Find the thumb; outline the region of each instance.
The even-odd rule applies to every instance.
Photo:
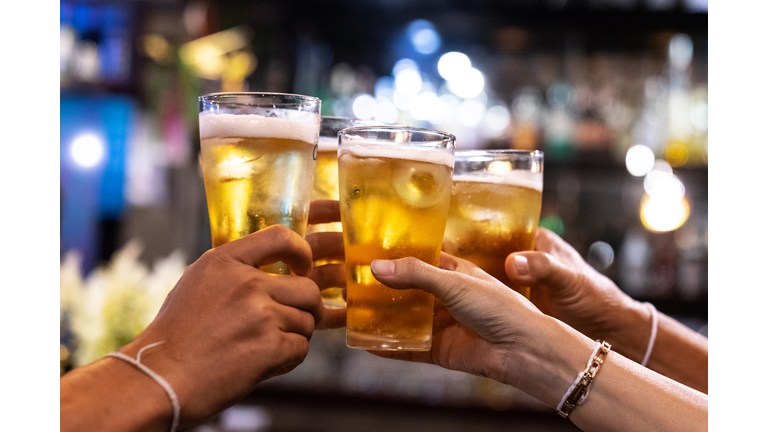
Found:
[[[479,282],[473,277],[453,271],[439,269],[413,257],[394,260],[374,260],[371,264],[371,269],[374,276],[378,281],[393,289],[419,289],[434,295],[449,307],[459,301],[463,293]]]
[[[552,294],[560,293],[562,295],[564,291],[570,287],[577,286],[582,276],[581,274],[566,266],[559,260],[548,253],[531,251],[511,253],[505,260],[505,271],[511,282],[524,286],[539,286],[545,288]]]

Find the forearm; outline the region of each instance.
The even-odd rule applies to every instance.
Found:
[[[615,352],[611,351],[592,383],[587,399],[572,411],[570,418],[577,426],[587,431],[619,430],[624,431],[642,431],[705,430],[707,426],[707,396],[639,365]],[[514,359],[508,383],[530,394],[555,409],[579,373],[585,370],[596,343],[557,320],[541,320],[539,335],[531,345],[522,340],[520,349],[521,355]]]
[[[172,417],[172,407],[164,390],[153,380],[137,369],[119,359],[108,357],[76,369],[63,376],[60,381],[60,426],[62,432],[77,431],[166,431],[170,428]]]
[[[708,339],[664,314],[658,312],[658,326],[656,340],[647,367],[665,376],[704,393],[708,393]],[[614,349],[635,362],[640,363],[644,357],[651,335],[652,318],[650,308],[635,301],[632,306],[617,317],[619,323],[610,343],[615,340]]]

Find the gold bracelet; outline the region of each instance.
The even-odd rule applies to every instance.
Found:
[[[610,343],[604,342],[597,346],[585,371],[579,373],[579,374],[574,382],[565,394],[558,407],[558,412],[563,418],[567,418],[572,410],[586,399],[590,386],[611,348]]]

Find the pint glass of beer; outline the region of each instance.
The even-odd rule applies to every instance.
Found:
[[[201,152],[201,160],[211,227],[212,245],[216,247],[275,224],[283,224],[304,237],[307,224],[308,212],[316,166],[316,154],[319,131],[321,101],[315,97],[272,93],[217,93],[199,97]],[[280,262],[260,268],[270,273],[290,274],[288,267]]]
[[[450,209],[444,237],[444,249],[446,253],[468,260],[507,285],[512,286],[504,270],[505,259],[510,253],[533,249],[535,233],[538,226],[541,211],[543,176],[543,153],[538,151],[500,150],[482,151],[456,151]],[[530,299],[530,287],[520,288],[522,294]]]
[[[348,347],[359,349],[425,351],[431,348],[434,296],[420,290],[394,290],[380,283],[373,277],[370,267],[371,260],[415,257],[432,265],[438,264],[450,199],[455,136],[437,131],[397,126],[344,128],[339,135],[339,182],[341,215],[347,272],[347,314],[346,335]]]
[[[312,200],[339,200],[338,163],[338,132],[345,128],[361,126],[383,126],[384,124],[373,121],[368,121],[342,117],[322,116],[321,122],[317,156],[317,168],[312,196]],[[332,287],[321,291],[324,307],[330,309],[341,309],[347,306],[342,294],[342,288]],[[319,224],[310,226],[307,233],[318,232],[342,232],[341,222]],[[331,260],[323,260],[315,263],[316,266],[335,263]]]

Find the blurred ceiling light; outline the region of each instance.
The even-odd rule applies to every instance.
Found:
[[[420,72],[414,69],[405,69],[398,72],[395,76],[395,87],[398,91],[402,91],[413,96],[417,95],[421,89],[423,81]]]
[[[458,112],[458,119],[460,124],[467,127],[474,127],[478,125],[483,118],[485,111],[485,106],[476,100],[465,100],[459,105]]]
[[[598,241],[589,246],[587,258],[588,263],[600,271],[604,271],[613,263],[615,255],[612,247],[607,242]]]
[[[98,80],[100,71],[99,68],[99,56],[97,44],[90,40],[81,40],[76,43],[74,47],[75,70],[76,74],[81,80],[89,82],[95,82]]]
[[[418,71],[419,69],[418,64],[414,61],[408,58],[404,58],[397,61],[393,67],[392,75],[396,77],[400,73],[405,70],[414,70]]]
[[[393,96],[394,90],[394,82],[393,78],[388,76],[384,76],[379,78],[376,83],[375,87],[374,94],[377,98],[385,98],[391,100]]]
[[[441,41],[440,37],[430,22],[425,20],[416,20],[409,25],[408,29],[408,33],[410,40],[417,52],[424,54],[432,54],[440,47]]]
[[[226,54],[242,50],[249,46],[250,32],[246,26],[238,26],[233,28],[219,32],[188,42],[180,47],[179,54],[181,60],[192,67],[200,77],[211,80],[216,80],[220,79],[229,62],[222,58]]]
[[[685,192],[685,187],[678,177],[673,174],[657,170],[651,170],[646,176],[643,183],[644,189],[647,194],[655,198],[673,201],[678,201],[684,198]]]
[[[452,80],[448,81],[448,86],[449,90],[458,96],[465,99],[470,99],[480,94],[483,90],[485,83],[484,75],[479,70],[472,68],[462,71],[461,75],[455,76]]]
[[[625,161],[628,172],[633,176],[638,177],[642,177],[649,173],[654,168],[655,158],[653,151],[647,146],[638,144],[629,148],[627,152]]]
[[[352,106],[352,110],[355,116],[359,119],[364,120],[368,120],[373,118],[376,112],[377,104],[375,100],[371,95],[363,93],[364,94],[358,94],[353,100]]]
[[[708,130],[708,101],[696,101],[691,105],[690,112],[690,117],[691,123],[696,130],[703,132]]]
[[[689,65],[691,61],[693,52],[693,44],[691,38],[685,34],[678,34],[673,36],[669,44],[669,57],[671,65],[678,70],[686,69]]]
[[[163,36],[155,34],[149,34],[143,36],[141,39],[141,47],[144,53],[151,59],[159,64],[165,65],[168,64],[172,61],[172,50],[171,46]]]
[[[484,121],[485,125],[492,130],[502,131],[510,124],[510,114],[508,109],[503,105],[494,105],[486,111]]]
[[[62,72],[66,71],[70,60],[73,55],[76,37],[74,29],[69,25],[64,24],[60,28],[60,71]]]
[[[410,113],[416,120],[425,121],[431,121],[436,118],[437,109],[439,101],[437,96],[433,93],[429,92],[425,92],[418,95],[412,102],[410,106]]]
[[[459,52],[449,52],[442,55],[438,62],[438,72],[445,80],[450,81],[457,77],[462,76],[465,71],[471,69],[471,62],[468,56]]]
[[[440,96],[438,100],[436,112],[433,118],[433,123],[447,122],[454,118],[457,114],[459,105],[461,101],[454,95],[449,93],[447,93]]]
[[[401,110],[405,111],[409,110],[413,100],[414,100],[416,95],[405,91],[401,89],[396,89],[393,95],[393,101],[396,107]]]
[[[665,159],[672,167],[679,167],[684,165],[688,162],[690,154],[687,143],[679,140],[672,140],[667,143],[665,150]]]
[[[374,117],[375,120],[383,123],[396,123],[398,115],[398,110],[396,106],[389,100],[385,98],[377,98],[376,101],[377,103],[375,112]]]
[[[640,216],[642,224],[649,230],[655,232],[666,232],[674,230],[682,226],[688,218],[690,211],[690,207],[686,199],[674,200],[653,197],[645,194],[641,200],[640,209]]]
[[[564,83],[556,83],[551,86],[547,91],[547,99],[550,105],[554,107],[563,108],[567,106],[571,99],[572,89],[568,84]]]
[[[105,151],[105,146],[103,140],[96,135],[90,133],[86,133],[75,137],[70,148],[70,153],[73,160],[77,165],[83,168],[90,168],[94,167],[100,163],[104,157]]]

